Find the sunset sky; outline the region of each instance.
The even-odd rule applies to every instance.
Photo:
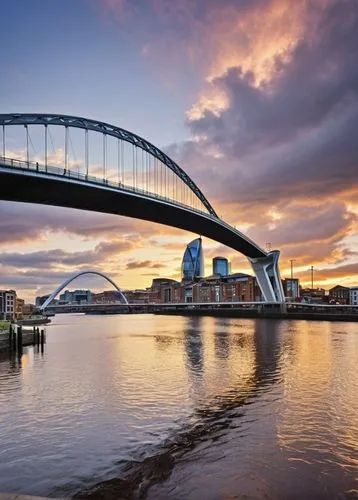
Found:
[[[196,182],[219,214],[263,247],[270,241],[272,249],[281,249],[280,269],[283,277],[290,275],[290,259],[294,259],[295,276],[304,284],[310,284],[310,265],[315,267],[315,284],[327,288],[337,284],[358,286],[358,0],[2,0],[0,20],[1,54],[0,113],[29,112],[68,114],[101,120],[135,132],[167,152]],[[48,293],[76,270],[95,269],[106,273],[124,289],[150,286],[153,277],[179,278],[181,260],[186,244],[197,235],[156,224],[117,216],[0,201],[0,288],[15,288],[19,296],[33,302],[36,295]],[[217,255],[225,255],[231,260],[233,272],[250,271],[245,257],[208,239],[203,239],[207,275],[211,274],[211,258]],[[107,288],[97,277],[77,281],[76,287]]]

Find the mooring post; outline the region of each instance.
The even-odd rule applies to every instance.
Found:
[[[14,325],[14,328],[12,338],[12,347],[14,351],[16,350],[17,338],[17,333],[18,327]]]
[[[44,331],[42,328],[40,335],[40,342],[42,347],[43,347],[45,338]]]
[[[17,333],[17,350],[20,351],[22,350],[22,326],[18,326]]]

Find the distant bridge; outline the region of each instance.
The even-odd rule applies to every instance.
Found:
[[[49,296],[39,308],[39,310],[44,311],[51,303],[59,293],[73,281],[77,279],[77,278],[81,276],[90,274],[99,276],[103,278],[111,284],[117,291],[124,304],[124,305],[128,305],[128,301],[114,281],[110,278],[104,274],[100,272],[91,270],[81,271],[76,273],[67,279],[60,285],[56,289],[54,292],[49,295]]]
[[[2,155],[0,159],[0,199],[66,207],[122,215],[164,224],[203,235],[238,251],[248,257],[255,273],[264,298],[268,301],[283,302],[284,297],[278,265],[279,251],[266,252],[245,235],[219,218],[214,209],[194,181],[167,155],[146,140],[128,131],[103,122],[71,116],[47,114],[0,114],[0,127],[2,131]],[[19,145],[8,152],[8,143]],[[9,142],[9,129],[12,136]]]

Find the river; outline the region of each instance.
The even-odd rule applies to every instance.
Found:
[[[47,342],[43,349],[25,348],[21,359],[0,355],[0,491],[58,497],[98,498],[199,499],[209,500],[242,498],[253,499],[349,499],[358,498],[358,325],[354,323],[236,319],[142,315],[105,316],[57,315],[47,329]]]

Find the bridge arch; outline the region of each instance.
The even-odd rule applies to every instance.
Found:
[[[175,174],[191,191],[194,195],[211,215],[218,217],[213,207],[196,184],[184,170],[166,154],[157,147],[145,139],[127,130],[107,123],[85,118],[66,115],[46,114],[14,113],[15,114],[0,114],[0,123],[3,133],[3,155],[5,158],[5,127],[13,125],[23,125],[26,129],[31,125],[41,125],[45,127],[45,134],[49,125],[66,127],[66,137],[68,128],[76,128],[84,130],[85,132],[92,131],[100,133],[104,136],[111,136],[121,141],[129,143],[147,153],[161,162],[164,166]],[[65,145],[65,151],[69,146]]]
[[[58,287],[56,289],[46,300],[39,308],[43,312],[46,308],[59,293],[70,283],[76,279],[80,276],[89,274],[93,274],[102,277],[110,283],[119,293],[123,300],[125,304],[129,304],[126,298],[123,294],[120,289],[114,281],[103,273],[96,271],[88,270],[86,271],[82,271],[77,273],[73,275],[67,279]]]
[[[0,199],[5,200],[65,207],[126,216],[179,228],[208,237],[246,255],[255,273],[265,301],[281,302],[285,299],[278,266],[279,251],[267,252],[241,232],[221,219],[195,183],[176,163],[158,148],[139,136],[124,129],[94,120],[65,115],[17,113],[13,114],[0,114],[0,136],[2,140],[2,153],[0,148]],[[52,125],[63,127],[64,135],[63,162],[60,167],[48,164],[48,134],[51,140],[50,129]],[[25,126],[26,146],[18,158],[6,157],[6,128],[13,125]],[[102,177],[98,175],[94,176],[89,172],[89,167],[93,166],[89,160],[88,130],[102,134]],[[71,144],[70,128],[82,129],[84,133],[84,174],[77,165],[71,170],[69,155],[69,148]],[[40,149],[44,164],[37,157],[34,163],[30,158],[29,143],[34,148],[29,130],[32,125],[44,127],[44,147]],[[117,182],[112,181],[107,169],[107,136],[111,136],[118,141],[116,154],[118,171]],[[127,143],[131,144],[132,161],[127,157],[123,158],[123,151],[129,148]],[[133,175],[129,182],[124,172],[127,166]],[[51,295],[51,301],[62,289],[61,287]],[[49,298],[42,307],[49,305]],[[62,286],[65,287],[75,276]],[[122,158],[123,171],[120,170],[121,162]]]

